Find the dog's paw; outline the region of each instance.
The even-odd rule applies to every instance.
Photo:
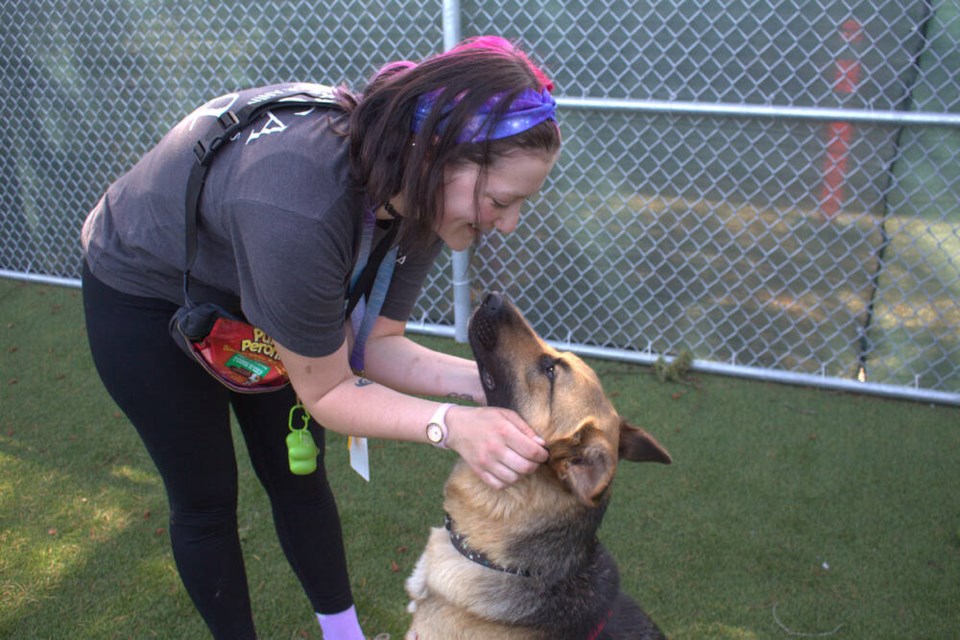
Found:
[[[425,598],[427,594],[427,588],[425,572],[425,555],[422,555],[415,566],[413,571],[405,582],[405,589],[411,601],[418,600]]]
[[[415,613],[417,609],[417,605],[416,601],[412,600],[407,604],[406,611],[411,614]]]

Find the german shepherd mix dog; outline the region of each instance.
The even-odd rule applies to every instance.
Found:
[[[514,409],[547,443],[550,459],[539,470],[501,491],[489,488],[461,460],[456,463],[445,486],[446,527],[432,529],[424,552],[406,583],[413,619],[405,640],[653,640],[665,637],[638,604],[620,590],[617,564],[596,538],[609,498],[619,459],[670,464],[671,456],[650,435],[621,419],[607,398],[594,371],[575,355],[559,352],[545,343],[511,303],[498,294],[489,294],[470,321],[469,336],[489,405]]]

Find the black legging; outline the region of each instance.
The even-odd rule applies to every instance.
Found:
[[[180,576],[193,602],[216,638],[255,638],[246,577],[237,527],[237,467],[230,426],[230,406],[237,417],[255,471],[269,497],[281,547],[317,613],[341,612],[352,605],[339,517],[323,466],[324,430],[311,420],[309,427],[321,451],[316,472],[305,477],[290,473],[285,443],[289,411],[297,400],[291,388],[265,394],[249,395],[230,392],[181,351],[169,336],[167,326],[176,306],[166,301],[123,294],[96,279],[84,266],[83,297],[88,337],[95,365],[110,395],[133,423],[161,475],[169,500],[171,545]]]

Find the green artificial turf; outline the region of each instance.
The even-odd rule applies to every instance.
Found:
[[[789,638],[804,634],[846,639],[957,638],[960,624],[960,409],[694,374],[682,382],[660,382],[650,368],[592,360],[621,415],[652,432],[676,459],[672,466],[623,464],[617,476],[614,497],[600,536],[619,562],[624,588],[637,597],[665,632],[674,639],[728,638],[733,639]],[[208,638],[178,579],[167,540],[167,508],[160,481],[134,432],[99,384],[86,348],[80,295],[78,290],[0,281],[0,638]],[[422,445],[371,441],[372,480],[368,485],[348,467],[345,437],[329,435],[328,465],[341,510],[358,610],[368,636],[387,632],[399,640],[408,621],[403,583],[422,549],[429,528],[442,522],[441,487],[455,455]],[[239,518],[255,615],[263,639],[320,638],[320,632],[274,537],[269,508],[240,445],[241,491]],[[417,338],[437,348],[466,355],[465,347],[446,340]]]

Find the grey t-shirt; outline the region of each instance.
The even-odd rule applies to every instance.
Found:
[[[199,206],[197,259],[191,272],[191,297],[196,301],[212,301],[243,312],[247,319],[286,347],[302,355],[317,357],[332,354],[344,341],[344,293],[357,256],[365,200],[349,179],[348,141],[331,130],[344,113],[327,107],[283,108],[268,111],[220,149],[211,164]],[[215,115],[238,107],[276,87],[265,87],[222,96],[201,107],[177,125],[129,171],[112,184],[85,221],[81,241],[92,273],[106,284],[125,293],[181,303],[186,182],[195,159],[193,147]],[[403,322],[408,318],[424,280],[443,245],[438,239],[427,251],[408,255],[402,245],[381,315]]]

